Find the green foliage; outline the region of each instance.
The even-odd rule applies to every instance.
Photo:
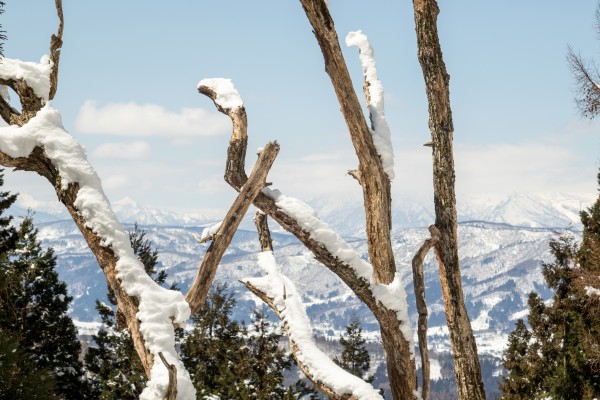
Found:
[[[248,328],[231,319],[231,314],[236,302],[225,284],[217,284],[212,287],[205,303],[198,313],[192,317],[194,326],[193,332],[187,335],[181,347],[183,361],[192,378],[197,391],[197,399],[203,399],[214,394],[223,399],[256,399],[260,400],[297,399],[307,395],[314,395],[315,391],[302,381],[288,387],[283,384],[283,372],[292,366],[292,359],[280,346],[281,335],[262,310],[254,310],[251,323]]]
[[[86,399],[89,394],[89,387],[84,379],[84,372],[82,364],[78,359],[81,347],[77,337],[77,331],[67,312],[72,298],[68,296],[66,284],[60,280],[55,270],[56,260],[52,249],[42,250],[40,243],[37,239],[37,231],[30,217],[25,217],[16,233],[16,241],[13,248],[7,249],[0,258],[0,329],[19,338],[18,344],[20,350],[31,362],[36,372],[51,371],[55,384],[54,392],[62,399]],[[5,244],[11,242],[10,234],[8,239]]]
[[[55,381],[49,369],[39,369],[29,358],[27,353],[23,348],[18,337],[13,333],[0,329],[0,399],[16,399],[49,400],[58,399],[58,396],[54,393]]]
[[[374,376],[370,375],[366,375],[370,368],[370,357],[365,345],[366,341],[362,335],[362,330],[360,322],[354,315],[346,329],[346,334],[347,338],[340,336],[340,342],[343,347],[341,358],[334,358],[334,362],[350,373],[370,383],[374,380]]]
[[[515,331],[509,336],[509,345],[505,353],[503,362],[508,374],[500,385],[504,399],[531,399],[542,398],[565,399],[588,399],[600,397],[600,320],[598,316],[599,307],[597,295],[588,295],[585,284],[590,275],[597,281],[600,256],[600,199],[588,210],[581,213],[584,230],[582,245],[578,246],[572,236],[566,235],[550,242],[550,249],[555,261],[543,265],[543,273],[547,286],[555,292],[549,306],[535,293],[530,294],[528,302],[529,308],[529,329],[522,320],[518,321]]]
[[[118,312],[114,310],[117,303],[115,296],[109,286],[107,295],[110,305],[96,301],[96,308],[104,325],[97,334],[93,336],[94,346],[89,348],[85,358],[85,364],[92,378],[94,394],[96,398],[104,400],[116,399],[127,400],[137,399],[144,388],[147,380],[144,369],[134,347],[132,339],[127,329],[122,327],[117,327]],[[130,241],[135,254],[139,258],[148,274],[160,285],[164,284],[168,274],[164,271],[157,272],[158,258],[158,252],[151,241],[146,238],[146,233],[136,225],[129,235]]]

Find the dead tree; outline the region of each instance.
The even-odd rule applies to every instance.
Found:
[[[361,185],[367,218],[366,222],[370,264],[366,262],[328,226],[317,218],[310,207],[277,191],[265,189],[254,198],[254,205],[295,236],[314,254],[315,258],[339,277],[373,313],[380,325],[381,336],[386,356],[388,374],[394,399],[412,399],[418,396],[411,322],[408,317],[405,291],[396,270],[390,235],[391,223],[391,212],[390,177],[383,164],[381,152],[375,146],[373,136],[362,110],[343,57],[334,24],[325,1],[321,0],[300,0],[312,27],[324,57],[326,70],[330,77],[359,160],[358,169],[352,174]],[[239,191],[243,188],[247,179],[244,167],[248,136],[247,129],[247,118],[245,110],[229,111],[216,104],[217,108],[231,118],[234,130],[229,144],[225,175],[225,180],[235,189]],[[368,105],[378,100],[382,103],[383,93],[373,93],[371,86],[377,84],[365,70],[365,92]],[[199,91],[215,101],[215,92],[209,85],[200,86]],[[379,116],[373,114],[374,109],[370,107],[373,126]]]
[[[573,75],[575,83],[575,102],[580,113],[583,117],[591,119],[597,117],[600,112],[600,75],[595,61],[588,61],[582,58],[581,54],[576,54],[569,45],[567,59]],[[598,35],[600,35],[600,6],[596,9],[595,18],[595,28]]]
[[[383,93],[375,72],[372,49],[360,31],[349,35],[346,44],[358,46],[363,67],[365,99],[369,110],[370,127],[362,110],[342,54],[332,18],[325,0],[300,0],[324,57],[326,71],[330,78],[358,158],[358,168],[350,173],[361,185],[366,216],[369,263],[365,260],[305,204],[266,187],[265,179],[279,149],[278,143],[267,143],[249,177],[244,170],[248,137],[246,112],[241,100],[230,81],[218,79],[200,81],[199,92],[212,99],[217,109],[232,118],[233,130],[227,153],[225,179],[239,194],[218,230],[212,233],[212,243],[200,266],[198,275],[187,295],[161,288],[148,278],[132,251],[122,226],[117,222],[103,193],[99,179],[87,161],[80,145],[63,130],[58,111],[48,102],[56,91],[63,22],[60,0],[56,0],[60,23],[58,35],[53,35],[50,56],[24,74],[20,61],[4,59],[0,67],[0,84],[13,88],[21,101],[22,111],[17,111],[0,95],[0,116],[12,126],[0,129],[0,165],[36,172],[50,181],[92,250],[117,298],[117,306],[133,338],[135,347],[150,380],[142,399],[191,398],[194,394],[190,379],[174,349],[174,325],[181,324],[203,303],[219,262],[248,206],[252,203],[300,240],[320,262],[338,276],[373,313],[379,323],[393,399],[413,399],[418,397],[412,326],[409,318],[404,287],[396,268],[391,240],[391,205],[390,182],[393,176],[389,144],[382,132],[387,130],[383,110]],[[432,118],[437,217],[435,226],[439,231],[421,250],[416,259],[421,261],[428,247],[433,243],[439,262],[453,346],[456,354],[462,354],[467,363],[476,353],[472,336],[457,335],[468,321],[462,300],[456,248],[456,212],[454,204],[454,178],[451,141],[452,129],[448,98],[439,93],[431,94],[428,82],[428,96],[441,96],[432,107],[442,107],[442,113]],[[328,396],[343,399],[377,398],[368,386],[352,394],[329,378],[318,378],[317,366],[305,363],[302,368]],[[261,290],[254,281],[245,281],[285,319],[277,303],[288,298],[286,285],[273,291]],[[461,386],[459,393],[479,387],[471,384],[470,375],[463,372],[456,378]],[[444,70],[425,73],[433,75],[433,82],[447,91],[447,75]],[[435,13],[432,26],[429,19],[416,28],[426,35],[435,33]],[[428,7],[418,5],[425,2],[415,2],[415,16]],[[435,47],[424,55],[438,60]],[[464,339],[465,350],[454,343]],[[298,337],[290,331],[290,340]]]
[[[454,358],[454,372],[459,398],[483,400],[485,395],[476,345],[464,300],[458,254],[457,219],[455,188],[455,174],[453,154],[453,127],[449,93],[449,77],[443,59],[437,31],[437,18],[439,10],[436,0],[413,0],[419,61],[422,67],[429,107],[429,127],[432,139],[434,199],[436,219],[435,226],[440,233],[434,247],[439,266],[442,291],[446,316]]]
[[[63,22],[61,0],[55,0],[60,22],[57,35],[52,35],[50,57],[44,57],[38,65],[4,58],[0,66],[0,115],[9,126],[0,129],[0,164],[18,170],[32,171],[46,178],[55,189],[58,198],[65,206],[103,270],[107,283],[116,296],[118,312],[130,333],[148,379],[148,385],[141,395],[142,399],[184,398],[189,399],[195,398],[195,392],[189,376],[176,352],[174,330],[176,325],[185,323],[190,316],[190,307],[196,310],[204,301],[219,261],[246,211],[256,195],[265,185],[266,176],[279,150],[278,143],[268,143],[263,149],[245,186],[233,204],[201,265],[197,279],[185,298],[182,293],[161,288],[148,276],[131,248],[127,234],[116,219],[103,192],[100,180],[86,158],[82,147],[62,126],[60,114],[50,102],[56,92],[58,80],[58,65],[62,43]],[[15,90],[21,103],[21,112],[7,103],[5,86]]]

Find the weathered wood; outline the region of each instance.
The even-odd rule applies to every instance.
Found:
[[[289,334],[289,325],[284,321],[284,329],[289,339],[291,351],[295,358],[299,367],[307,378],[312,382],[315,388],[332,400],[356,400],[355,396],[345,395],[339,395],[329,386],[315,378],[311,372],[302,361],[302,357],[298,356],[299,352],[299,348],[296,342],[292,340]],[[270,298],[263,292],[248,282],[242,282],[247,288],[270,307],[280,319],[283,319],[280,312],[274,304],[274,299]]]
[[[312,238],[308,232],[304,230],[296,219],[278,208],[273,199],[263,193],[259,193],[253,202],[256,207],[272,218],[284,228],[295,236],[314,254],[315,258],[339,277],[373,313],[379,323],[385,350],[386,361],[393,399],[415,399],[414,392],[417,388],[416,367],[410,355],[412,350],[409,343],[402,334],[396,311],[388,309],[375,299],[368,282],[357,275],[354,270],[330,253],[322,243]],[[227,166],[225,177],[226,181],[239,192],[245,185],[244,157],[246,153],[247,136],[245,118],[245,111],[243,115],[243,121],[240,121],[240,113],[234,113],[229,110],[224,110],[215,103],[219,110],[230,117],[234,123],[234,130],[229,144]],[[211,95],[200,90],[204,94],[214,99]],[[241,159],[232,159],[236,157]]]
[[[354,88],[344,59],[341,50],[337,34],[327,6],[324,0],[300,0],[304,9],[324,57],[326,71],[329,76],[335,91],[359,161],[360,182],[363,190],[363,197],[366,216],[366,228],[369,257],[374,270],[374,278],[376,283],[388,284],[392,282],[395,276],[396,268],[391,242],[391,203],[390,180],[385,172],[380,158],[373,143],[373,139]]]
[[[189,304],[193,314],[199,310],[203,305],[217,270],[219,262],[230,243],[239,224],[258,193],[264,188],[266,177],[279,151],[279,145],[275,142],[269,142],[262,151],[249,177],[226,215],[218,232],[215,236],[203,259],[197,276],[186,296],[186,300]]]
[[[56,36],[53,34],[51,38],[50,51],[50,58],[53,63],[53,66],[50,77],[50,81],[51,85],[49,95],[49,99],[52,100],[56,93],[58,85],[58,75],[60,58],[60,54],[63,43],[62,39],[64,27],[64,20],[62,6],[62,0],[55,0],[55,4],[59,21],[59,25]]]
[[[159,352],[158,354],[161,360],[167,369],[169,373],[169,384],[167,390],[166,397],[165,395],[164,400],[177,400],[177,371],[176,366],[168,363],[162,352]]]
[[[64,204],[75,223],[79,229],[103,271],[108,285],[114,291],[117,301],[117,307],[125,317],[133,341],[147,376],[150,377],[153,360],[152,354],[145,348],[144,341],[139,329],[139,321],[136,316],[138,311],[138,302],[137,298],[129,296],[123,290],[117,277],[116,265],[117,259],[112,249],[102,244],[102,239],[90,229],[79,211],[74,204],[79,188],[77,184],[70,184],[66,190],[62,188],[59,174],[49,158],[45,156],[42,148],[36,147],[28,157],[13,158],[0,151],[0,164],[6,167],[11,167],[17,170],[24,170],[34,172],[48,179],[55,189],[59,200]]]
[[[426,256],[430,250],[439,239],[439,233],[433,224],[429,228],[431,237],[425,240],[413,258],[412,262],[413,282],[418,314],[418,322],[417,326],[418,332],[418,337],[422,368],[422,399],[427,400],[429,395],[430,387],[430,366],[427,337],[427,323],[428,313],[426,304],[424,278],[423,263]]]
[[[257,210],[254,220],[255,224],[257,228],[258,236],[261,248],[261,251],[272,251],[273,249],[272,240],[268,226],[267,215]]]
[[[449,77],[444,63],[437,30],[437,18],[439,10],[436,0],[413,0],[419,61],[421,65],[425,82],[429,108],[429,125],[432,139],[434,198],[436,218],[435,225],[440,233],[435,249],[438,260],[446,315],[454,359],[454,371],[459,398],[483,400],[485,395],[475,341],[464,302],[458,254],[456,199],[455,192],[455,173],[453,155],[453,127],[449,93]]]

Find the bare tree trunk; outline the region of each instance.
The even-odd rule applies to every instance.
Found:
[[[303,229],[300,221],[277,206],[272,198],[261,192],[256,197],[253,202],[256,207],[279,223],[282,227],[294,235],[314,254],[315,258],[339,277],[373,313],[379,322],[386,358],[388,374],[390,381],[392,395],[394,400],[414,399],[417,387],[416,368],[412,353],[411,344],[404,336],[401,330],[401,324],[410,324],[410,321],[399,321],[397,311],[387,308],[376,299],[367,280],[358,276],[350,266],[331,253],[325,245],[312,237],[309,232]],[[248,179],[244,169],[248,137],[247,132],[247,117],[244,106],[234,110],[225,109],[215,102],[217,109],[231,118],[233,130],[228,149],[225,176],[225,180],[238,192],[243,189]],[[215,95],[208,87],[200,86],[198,91],[215,101]]]
[[[439,265],[443,297],[454,359],[455,376],[459,399],[485,399],[485,395],[475,341],[464,301],[458,255],[457,220],[455,192],[455,175],[453,155],[453,127],[449,93],[449,77],[443,59],[437,31],[437,17],[439,10],[436,0],[413,0],[418,50],[418,56],[424,75],[429,106],[429,127],[432,135],[434,196],[436,219],[435,225],[440,233],[435,249]]]

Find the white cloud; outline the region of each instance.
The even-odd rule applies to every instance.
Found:
[[[93,151],[92,155],[99,158],[129,160],[142,160],[148,158],[151,151],[150,146],[147,142],[141,141],[136,141],[132,142],[121,142],[105,143],[99,146]]]
[[[123,103],[110,103],[100,107],[93,100],[86,100],[80,110],[75,121],[76,130],[83,133],[102,134],[128,136],[163,136],[170,137],[193,136],[213,136],[227,134],[231,128],[229,119],[215,111],[210,112],[200,108],[182,108],[178,113],[169,111],[160,105],[150,104],[137,104],[133,102]]]
[[[132,181],[129,176],[123,175],[113,175],[102,179],[102,185],[105,190],[113,190],[125,188],[131,186]]]
[[[584,192],[596,190],[594,181],[596,165],[592,161],[588,164],[567,147],[552,144],[527,142],[516,145],[512,144],[500,144],[480,146],[456,146],[457,189],[467,193],[500,193],[523,192],[527,193],[546,192]]]
[[[504,195],[516,192],[527,193],[560,192],[583,193],[595,191],[596,163],[582,158],[576,150],[550,142],[546,143],[525,142],[518,144],[467,145],[455,144],[456,188],[458,195],[476,195],[483,194]],[[356,157],[350,150],[332,159],[309,156],[294,160],[278,159],[269,175],[268,181],[273,181],[275,187],[285,192],[305,199],[320,195],[351,196],[360,199],[362,195],[358,184],[351,178],[345,175],[348,169],[356,168]],[[395,159],[396,178],[392,183],[393,197],[410,194],[430,195],[433,189],[431,149],[413,143],[409,147],[396,146]]]

